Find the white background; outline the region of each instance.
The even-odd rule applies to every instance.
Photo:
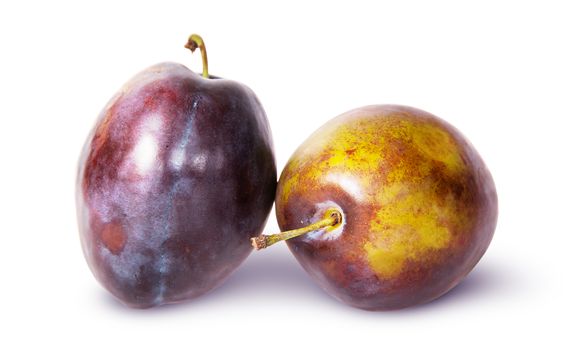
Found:
[[[65,2],[55,1],[2,2],[0,6],[0,199],[1,207],[0,262],[0,348],[166,349],[231,347],[292,349],[307,348],[475,348],[569,348],[571,211],[570,169],[571,13],[563,1],[476,1],[469,5],[454,1],[312,3],[291,1],[267,2],[168,1],[121,3],[117,1]],[[211,73],[250,85],[264,105],[272,127],[279,171],[297,146],[318,126],[344,111],[367,104],[394,103],[415,106],[442,117],[458,127],[476,146],[495,177],[500,203],[500,215],[495,237],[483,260],[460,286],[433,303],[396,312],[367,312],[345,306],[321,291],[297,264],[283,244],[251,256],[222,287],[192,302],[143,311],[126,308],[114,300],[93,278],[81,254],[75,218],[74,187],[77,158],[83,142],[102,106],[127,79],[148,66],[161,61],[179,61],[200,73],[200,59],[182,47],[191,32],[201,33],[208,48]],[[275,232],[278,228],[272,212],[265,233]]]

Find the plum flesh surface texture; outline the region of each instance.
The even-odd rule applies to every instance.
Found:
[[[132,307],[146,308],[196,297],[218,286],[251,252],[248,238],[253,232],[262,232],[275,196],[276,172],[271,133],[264,110],[253,92],[243,84],[223,79],[206,79],[177,63],[163,63],[151,67],[138,74],[115,95],[101,113],[85,145],[80,158],[76,194],[80,235],[84,255],[97,280],[123,303]]]
[[[409,107],[389,105],[377,105],[356,109],[343,114],[325,124],[304,142],[292,156],[281,175],[276,196],[276,214],[281,230],[293,230],[322,220],[327,210],[335,209],[341,214],[342,220],[334,226],[316,230],[287,241],[289,248],[307,272],[332,296],[354,307],[371,310],[398,309],[430,301],[442,295],[459,283],[473,268],[485,252],[491,240],[496,226],[498,205],[495,187],[490,173],[476,150],[456,128],[429,113]]]

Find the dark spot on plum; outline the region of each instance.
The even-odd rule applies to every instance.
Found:
[[[104,226],[101,232],[101,240],[104,245],[110,250],[112,254],[117,255],[122,252],[126,243],[126,235],[121,224],[112,222]]]

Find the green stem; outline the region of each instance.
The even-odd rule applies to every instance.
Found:
[[[204,42],[201,36],[197,34],[192,34],[185,45],[185,48],[187,48],[193,52],[194,52],[196,48],[199,48],[201,53],[202,61],[203,66],[202,77],[209,79],[207,54]]]
[[[322,219],[314,223],[304,227],[292,230],[282,232],[278,234],[266,235],[262,234],[256,237],[251,238],[252,246],[257,250],[263,249],[280,241],[290,239],[314,231],[328,227],[334,228],[342,223],[342,215],[337,209],[331,208],[326,210]]]

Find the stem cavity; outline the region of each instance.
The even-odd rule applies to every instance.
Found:
[[[192,34],[188,39],[187,44],[186,42],[185,47],[193,52],[198,48],[200,49],[202,59],[203,69],[202,73],[202,77],[209,79],[207,54],[204,42],[201,36],[197,34]]]
[[[272,245],[280,241],[290,239],[314,231],[325,228],[329,228],[331,229],[335,228],[341,224],[343,219],[340,211],[334,208],[330,208],[325,211],[322,219],[314,223],[304,227],[292,230],[282,232],[277,234],[267,235],[262,234],[256,237],[251,238],[251,244],[256,250],[260,250]]]

